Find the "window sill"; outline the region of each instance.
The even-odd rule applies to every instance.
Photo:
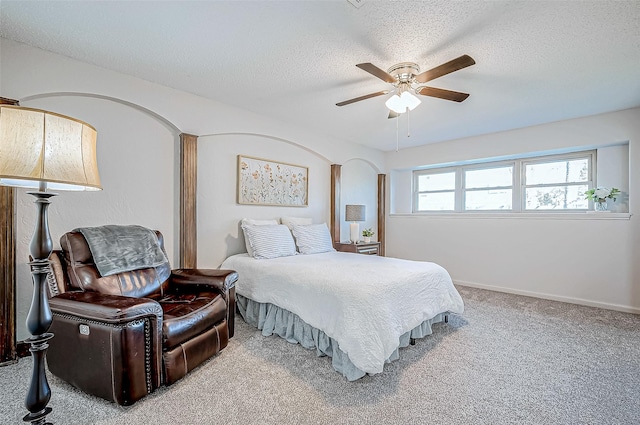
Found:
[[[447,219],[531,219],[554,220],[630,220],[632,213],[596,212],[590,211],[588,212],[523,212],[472,212],[456,213],[452,212],[408,213],[390,213],[389,218],[399,217]]]

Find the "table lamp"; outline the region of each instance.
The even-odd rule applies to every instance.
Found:
[[[365,205],[346,205],[346,211],[345,215],[346,221],[350,221],[350,239],[352,243],[357,243],[360,238],[359,225],[358,221],[365,221]]]

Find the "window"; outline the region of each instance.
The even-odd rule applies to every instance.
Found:
[[[423,173],[417,176],[417,194],[416,203],[419,211],[454,211],[455,203],[456,174],[454,170],[449,172],[443,172]]]
[[[568,211],[587,210],[589,206],[588,201],[584,199],[584,192],[592,187],[595,150],[570,154],[528,158],[512,160],[414,171],[414,212],[431,212],[438,211],[461,212],[486,211]]]
[[[590,158],[584,158],[529,161],[524,163],[524,188],[525,210],[583,210],[588,208],[588,202],[584,197],[584,192],[589,189],[590,175]]]
[[[480,169],[464,169],[464,210],[511,210],[513,202],[513,165]]]

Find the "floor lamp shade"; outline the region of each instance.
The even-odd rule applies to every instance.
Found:
[[[5,105],[0,105],[0,185],[33,188],[38,191],[27,192],[36,198],[37,216],[33,237],[30,246],[31,260],[30,265],[33,281],[33,295],[26,322],[27,329],[32,336],[28,339],[33,365],[33,371],[25,405],[29,412],[22,420],[35,425],[46,424],[46,417],[53,409],[47,407],[51,394],[45,371],[45,360],[48,343],[54,335],[48,332],[53,320],[46,292],[47,277],[51,272],[49,260],[53,247],[48,225],[47,209],[54,194],[46,189],[67,190],[101,190],[96,158],[96,146],[97,132],[93,127],[81,121],[58,114],[41,110]]]
[[[346,205],[346,209],[345,216],[346,221],[350,221],[350,241],[355,243],[359,241],[360,238],[358,221],[365,221],[365,205]]]
[[[0,107],[0,184],[8,186],[36,188],[40,187],[40,183],[46,183],[49,189],[58,190],[101,190],[96,157],[96,145],[97,131],[91,126],[81,121],[58,114],[41,110],[5,105]]]

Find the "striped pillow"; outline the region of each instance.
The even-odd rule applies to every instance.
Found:
[[[244,232],[244,225],[276,225],[280,223],[276,219],[268,220],[259,220],[243,218],[241,222],[241,226],[243,230],[245,242],[245,246],[248,254],[253,258],[253,254],[246,232]]]
[[[333,247],[331,236],[326,223],[321,224],[303,225],[293,225],[292,231],[295,238],[298,251],[302,254],[311,254],[335,251]]]
[[[252,251],[252,257],[258,259],[266,259],[296,255],[296,247],[290,231],[285,225],[242,225],[242,228],[247,238]]]

